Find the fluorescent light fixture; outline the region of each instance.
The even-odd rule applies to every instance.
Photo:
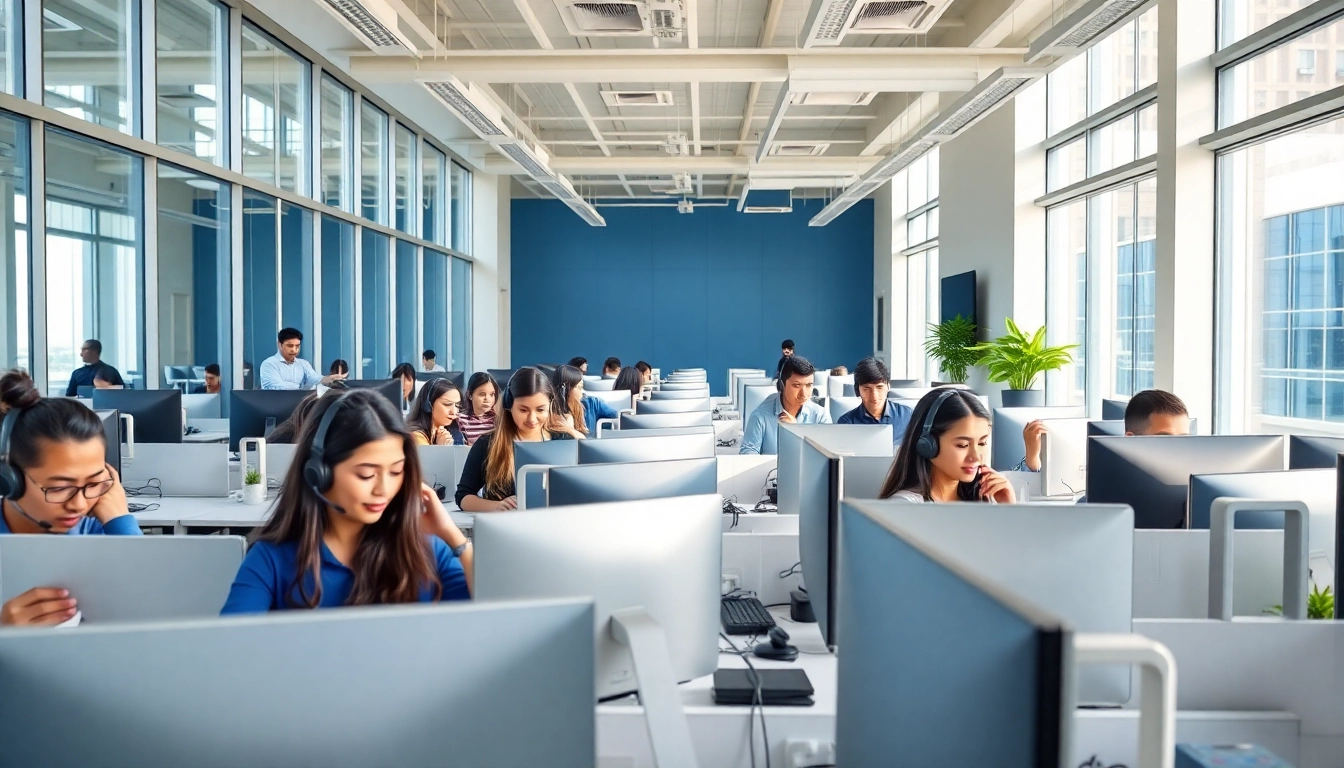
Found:
[[[1076,54],[1084,50],[1153,0],[1087,0],[1066,18],[1032,41],[1026,60],[1029,65],[1046,56],[1064,56]]]
[[[419,50],[415,43],[399,30],[399,19],[396,10],[383,0],[321,0],[322,4],[374,52],[381,55],[410,55],[419,57]]]
[[[419,82],[445,106],[457,116],[482,139],[494,143],[512,140],[514,135],[504,124],[502,116],[489,100],[473,86],[468,86],[453,76],[444,74],[430,79],[420,79]]]

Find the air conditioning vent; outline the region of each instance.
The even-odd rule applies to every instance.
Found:
[[[831,92],[815,91],[795,94],[793,98],[793,104],[803,106],[865,106],[871,103],[877,92]]]
[[[1025,61],[1029,64],[1036,62],[1045,56],[1057,56],[1075,54],[1089,47],[1111,29],[1122,23],[1146,4],[1148,0],[1087,0],[1072,13],[1035,39],[1032,43]]]
[[[399,19],[396,11],[383,0],[324,0],[323,5],[376,53],[384,55],[404,55],[408,53],[419,56],[417,46],[399,30]]]
[[[771,147],[769,154],[775,156],[821,156],[829,149],[830,143],[798,143],[775,142]]]
[[[826,46],[838,46],[847,34],[910,34],[927,33],[953,0],[818,0],[812,4],[812,8],[804,28],[806,35],[803,47]]]
[[[681,0],[616,0],[605,2],[595,2],[587,0],[554,0],[569,33],[577,37],[624,36],[679,38],[682,34],[683,5]]]
[[[601,94],[605,104],[612,107],[631,106],[674,106],[672,91],[611,91],[603,90]]]
[[[853,31],[880,33],[905,32],[919,29],[924,16],[936,8],[929,3],[916,0],[899,2],[868,2],[861,7],[850,28]]]
[[[422,80],[421,83],[440,101],[463,120],[477,135],[486,140],[494,142],[512,138],[512,134],[505,128],[501,117],[484,96],[473,92],[474,89],[451,75],[444,75],[442,79]]]

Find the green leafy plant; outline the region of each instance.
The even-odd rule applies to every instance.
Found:
[[[974,364],[987,367],[989,382],[1008,383],[1010,389],[1021,391],[1033,389],[1038,378],[1042,373],[1057,370],[1073,361],[1071,350],[1077,348],[1076,344],[1050,347],[1045,345],[1046,329],[1044,325],[1030,335],[1021,330],[1011,318],[1004,318],[1008,333],[992,341],[975,345],[970,350],[979,356]]]
[[[1326,586],[1323,590],[1314,584],[1308,597],[1307,606],[1307,618],[1315,620],[1330,620],[1334,618],[1335,598],[1330,587]],[[1264,610],[1266,614],[1282,616],[1282,605],[1275,605],[1270,609]]]
[[[973,350],[976,343],[976,324],[959,314],[955,318],[936,324],[930,323],[928,327],[930,334],[925,343],[925,350],[928,356],[938,361],[941,369],[951,383],[963,384],[967,382],[970,367],[974,365],[978,356]]]
[[[249,466],[246,471],[244,477],[244,485],[260,485],[262,481],[262,477],[259,469]]]

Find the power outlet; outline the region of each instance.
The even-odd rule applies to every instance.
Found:
[[[739,573],[729,572],[725,572],[721,574],[721,594],[726,595],[742,587],[742,578]]]
[[[785,755],[787,768],[807,768],[813,766],[831,766],[835,764],[836,756],[835,744],[833,741],[816,739],[791,739],[786,741]]]

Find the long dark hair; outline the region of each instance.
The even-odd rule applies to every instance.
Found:
[[[630,391],[633,397],[637,397],[641,394],[643,383],[642,375],[635,367],[624,367],[617,376],[612,390],[626,390]]]
[[[10,462],[21,470],[41,464],[40,443],[46,441],[61,443],[79,443],[96,440],[105,445],[106,440],[101,420],[91,409],[72,399],[44,398],[26,371],[17,369],[5,372],[0,378],[0,412],[7,413],[12,409],[22,409],[10,437]]]
[[[513,444],[518,435],[518,429],[512,415],[505,406],[502,397],[496,405],[496,418],[489,452],[486,460],[485,487],[488,492],[498,495],[513,487],[515,470]],[[507,386],[506,396],[515,399],[544,393],[551,403],[555,402],[555,390],[551,382],[539,369],[525,366],[514,373]],[[544,433],[548,431],[547,423],[543,423],[541,428]]]
[[[305,422],[319,401],[316,392],[304,398],[296,407],[289,418],[277,425],[265,439],[268,444],[290,444],[294,443],[302,431]]]
[[[407,417],[407,426],[410,431],[423,433],[429,442],[433,444],[434,430],[432,411],[433,405],[437,400],[451,392],[460,392],[453,380],[445,378],[437,378],[423,384],[413,402],[410,413]],[[456,419],[447,426],[456,444],[462,438]]]
[[[344,402],[326,432],[324,458],[330,468],[348,459],[360,446],[393,435],[402,440],[405,460],[401,487],[378,521],[365,528],[351,564],[354,582],[347,605],[359,605],[418,602],[423,588],[430,587],[437,601],[443,592],[431,550],[419,524],[423,509],[421,494],[422,474],[416,449],[401,413],[377,391],[358,389],[325,394],[303,426],[292,463],[269,521],[255,535],[255,540],[274,544],[298,542],[297,567],[293,582],[286,590],[286,599],[296,607],[316,608],[322,599],[321,554],[323,535],[328,525],[327,504],[304,479],[303,467],[310,457],[312,442],[325,413],[340,398]],[[311,575],[313,591],[309,592],[304,576]]]
[[[575,430],[587,435],[584,407],[578,388],[583,381],[582,373],[578,368],[568,365],[561,365],[555,371],[551,380],[556,393],[554,400],[553,410],[561,416],[572,416]]]
[[[501,387],[488,372],[476,372],[469,378],[464,400],[462,413],[469,416],[476,416],[473,409],[472,398],[475,391],[484,386],[488,385],[493,387],[496,395],[496,408],[498,412]]]
[[[888,498],[900,491],[912,491],[918,493],[927,501],[931,500],[932,478],[931,461],[919,455],[916,446],[924,430],[924,425],[933,406],[945,392],[953,392],[939,406],[929,433],[934,440],[939,440],[957,422],[971,415],[989,421],[991,415],[977,397],[968,390],[954,389],[935,389],[924,396],[914,408],[896,457],[880,493],[880,498]],[[964,501],[979,501],[973,483],[958,483],[958,498]]]

